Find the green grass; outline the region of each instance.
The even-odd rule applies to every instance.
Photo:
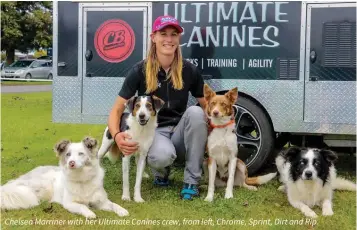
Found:
[[[50,85],[53,83],[50,81],[29,81],[29,82],[25,80],[23,81],[13,81],[5,80],[7,81],[2,80],[1,83],[1,85],[7,86],[24,85]]]
[[[105,160],[103,164],[106,171],[105,187],[110,199],[127,209],[131,213],[129,217],[121,218],[110,212],[94,210],[97,215],[96,224],[92,225],[79,215],[72,214],[56,204],[43,203],[39,206],[28,210],[10,211],[2,212],[2,229],[59,229],[96,229],[100,228],[117,229],[135,229],[139,228],[148,229],[184,229],[188,228],[199,229],[210,229],[211,225],[204,225],[200,220],[206,220],[208,224],[213,223],[217,227],[220,219],[234,221],[244,220],[246,225],[220,225],[225,229],[345,229],[355,229],[356,204],[355,193],[339,191],[335,193],[333,203],[334,217],[322,217],[320,208],[314,208],[319,217],[314,226],[307,224],[308,219],[303,216],[300,212],[289,205],[285,196],[276,190],[279,184],[276,180],[262,186],[255,192],[240,188],[235,189],[233,199],[224,200],[224,189],[217,189],[213,203],[208,203],[203,200],[207,191],[207,185],[201,185],[201,197],[193,201],[181,201],[179,197],[183,175],[183,169],[177,166],[174,168],[173,185],[167,188],[157,188],[152,185],[152,179],[143,179],[142,196],[146,201],[142,204],[121,201],[122,187],[121,166],[120,162],[114,165]],[[52,149],[55,143],[64,138],[68,138],[74,141],[78,141],[88,134],[100,140],[105,125],[61,124],[55,124],[51,122],[52,96],[50,92],[43,93],[9,94],[2,95],[2,119],[1,142],[2,184],[40,165],[57,165],[57,160]],[[355,156],[344,155],[340,160],[337,167],[344,176],[355,181]],[[62,220],[62,225],[6,225],[11,221],[34,221],[37,220]],[[273,225],[262,224],[254,227],[250,225],[250,220],[270,220]],[[160,224],[137,225],[139,220],[157,220]],[[99,221],[107,220],[128,221],[123,223],[118,222],[110,225],[99,225]],[[131,195],[133,190],[135,175],[135,170],[133,166],[130,177]],[[164,220],[178,221],[181,226],[171,226],[163,225]],[[287,220],[288,224],[274,225],[276,219]],[[77,225],[70,225],[69,220],[78,220]],[[195,225],[184,220],[199,220]],[[297,223],[289,224],[289,220]]]

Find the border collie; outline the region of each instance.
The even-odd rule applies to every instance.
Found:
[[[208,136],[207,149],[209,159],[204,161],[203,166],[206,176],[208,170],[208,192],[205,201],[213,201],[215,185],[216,187],[226,186],[225,198],[228,199],[233,197],[233,186],[242,186],[251,190],[257,190],[256,186],[250,186],[266,183],[275,177],[277,173],[272,173],[262,176],[251,178],[248,177],[248,171],[246,165],[238,157],[238,152],[237,137],[235,131],[234,109],[233,106],[237,100],[238,96],[238,91],[237,87],[232,89],[223,95],[217,95],[206,83],[204,86],[204,95],[206,102],[206,114],[209,119],[209,124],[211,128],[211,131]]]
[[[139,143],[139,147],[138,151],[131,155],[124,155],[122,161],[123,185],[123,189],[122,200],[131,200],[129,189],[129,178],[130,160],[133,154],[135,157],[137,166],[135,187],[134,188],[134,202],[144,202],[141,196],[141,187],[142,177],[148,177],[148,175],[144,173],[145,165],[148,151],[152,144],[154,138],[157,125],[157,115],[159,111],[164,105],[164,101],[155,96],[135,96],[127,101],[126,106],[128,109],[129,113],[124,113],[121,119],[120,131],[124,131],[130,135],[132,139],[131,140]],[[106,155],[113,163],[122,155],[109,131],[108,127],[106,127],[103,136],[102,144],[98,153],[99,159]]]
[[[305,216],[315,218],[318,216],[311,208],[317,205],[322,207],[322,215],[327,216],[333,215],[332,205],[333,193],[333,189],[356,191],[356,184],[336,176],[336,171],[334,163],[337,159],[337,155],[333,151],[310,148],[291,147],[286,150],[281,152],[276,158],[276,164],[280,177],[280,181],[284,184],[277,189],[286,192],[290,204],[301,211]]]
[[[41,201],[55,202],[61,204],[64,208],[73,213],[82,215],[87,218],[94,218],[97,216],[88,207],[90,206],[102,210],[115,212],[118,216],[126,216],[129,214],[127,210],[109,200],[103,186],[104,170],[102,169],[96,156],[97,152],[97,141],[93,138],[87,137],[78,143],[72,143],[68,140],[63,140],[57,143],[54,149],[59,159],[59,166],[41,166],[36,168],[14,180],[10,181],[1,187],[1,209],[11,210],[12,209],[24,209],[33,207],[39,205]]]

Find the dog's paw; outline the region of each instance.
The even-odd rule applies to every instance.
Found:
[[[312,210],[305,212],[305,215],[308,217],[313,218],[317,218],[318,217],[316,213]]]
[[[143,197],[138,196],[134,196],[134,201],[138,203],[142,203],[146,201],[143,199],[141,198]]]
[[[96,217],[95,213],[89,210],[90,211],[86,211],[85,213],[82,214],[88,219],[92,219],[96,218]]]
[[[213,201],[213,196],[207,196],[204,200],[204,201],[211,202]]]
[[[248,190],[254,191],[258,191],[258,188],[254,186],[248,186],[248,188],[247,186]]]
[[[233,198],[233,194],[232,191],[226,191],[225,195],[225,199],[228,199]]]
[[[131,201],[131,199],[129,195],[127,195],[123,194],[122,196],[122,200],[127,201]]]
[[[323,209],[322,211],[322,215],[325,216],[332,216],[334,214],[332,209]]]
[[[285,192],[285,187],[286,186],[282,185],[280,186],[279,186],[277,190],[281,192]]]
[[[122,208],[117,208],[119,209],[115,210],[115,212],[118,216],[122,217],[125,216],[129,216],[129,213],[126,209]]]

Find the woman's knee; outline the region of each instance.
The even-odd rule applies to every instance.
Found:
[[[188,118],[193,121],[201,121],[205,122],[205,114],[202,108],[198,106],[190,106],[186,111],[187,115],[187,119]]]
[[[176,158],[176,152],[174,147],[173,146],[168,146],[160,145],[155,148],[151,148],[148,153],[147,159],[148,165],[156,169],[161,169],[171,165],[175,160]]]

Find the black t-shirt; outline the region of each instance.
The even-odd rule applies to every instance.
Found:
[[[193,97],[198,98],[203,97],[203,92],[204,82],[202,77],[197,68],[191,63],[183,59],[183,65],[182,74],[184,87],[180,90],[176,90],[174,89],[170,79],[166,80],[166,72],[161,67],[158,75],[158,89],[150,94],[158,97],[165,101],[163,108],[158,113],[158,127],[173,125],[177,125],[186,109],[190,91]],[[134,65],[127,75],[120,91],[118,95],[127,100],[134,96],[137,91],[139,96],[146,95],[145,68],[145,60],[143,60]]]

